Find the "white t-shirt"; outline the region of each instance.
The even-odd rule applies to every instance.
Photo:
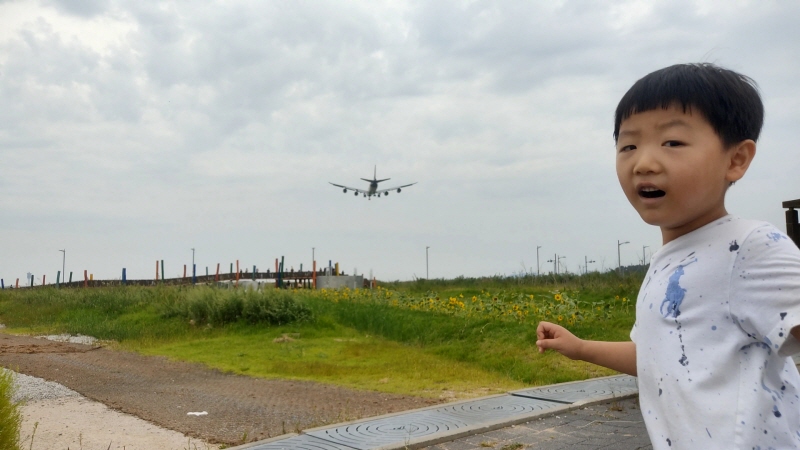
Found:
[[[773,449],[800,448],[800,375],[790,356],[800,352],[800,342],[790,335],[791,328],[800,324],[800,251],[787,236],[768,223],[740,219],[729,215],[666,244],[654,255],[637,299],[636,322],[630,334],[636,345],[640,406],[654,449]]]

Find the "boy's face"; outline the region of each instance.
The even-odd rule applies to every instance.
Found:
[[[701,114],[685,112],[679,106],[666,109],[657,109],[632,115],[621,123],[617,145],[616,168],[619,181],[627,198],[646,223],[660,226],[664,244],[728,214],[724,206],[724,195],[730,183],[742,177],[731,173],[731,155],[733,151],[725,149],[720,138]]]

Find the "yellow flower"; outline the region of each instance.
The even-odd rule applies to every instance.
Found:
[[[560,314],[557,318],[558,322],[562,322],[563,320],[563,316],[561,315]]]
[[[562,299],[562,297],[560,293],[559,294],[555,294],[554,299],[557,301],[561,301]]]
[[[615,295],[615,299],[618,300],[621,298],[617,295],[616,297]]]

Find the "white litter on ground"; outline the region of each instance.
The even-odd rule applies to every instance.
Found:
[[[188,412],[187,415],[196,416],[201,416],[208,415],[208,413],[207,411],[204,411],[200,412]]]

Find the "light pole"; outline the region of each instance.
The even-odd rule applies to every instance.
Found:
[[[63,249],[58,251],[62,252],[62,272],[61,276],[62,282],[63,282],[65,275],[65,249]]]
[[[585,274],[588,274],[588,264],[590,263],[594,263],[597,261],[592,260],[588,260],[588,258],[589,257],[585,256],[585,267],[584,265],[585,270]]]
[[[539,250],[541,247],[542,246],[537,246],[536,251],[537,249],[537,278],[540,274],[539,263]]]
[[[620,249],[621,245],[628,244],[629,242],[630,241],[620,242],[618,239],[618,271],[621,275],[621,262]]]
[[[553,270],[554,275],[556,275],[558,274],[557,265],[558,259],[558,255],[556,254],[554,254],[554,258],[550,260],[545,261],[548,262],[553,262],[554,264],[554,272]]]
[[[426,280],[430,279],[429,278],[429,273],[428,256],[428,249],[431,247],[427,246],[426,247]]]
[[[560,260],[562,259],[564,259],[567,257],[565,256],[561,256],[557,258],[558,266],[558,267],[562,267],[561,266]]]
[[[646,260],[646,256],[645,249],[649,247],[649,246],[644,245],[646,246],[643,246],[643,254],[642,265],[646,265],[647,264]]]

